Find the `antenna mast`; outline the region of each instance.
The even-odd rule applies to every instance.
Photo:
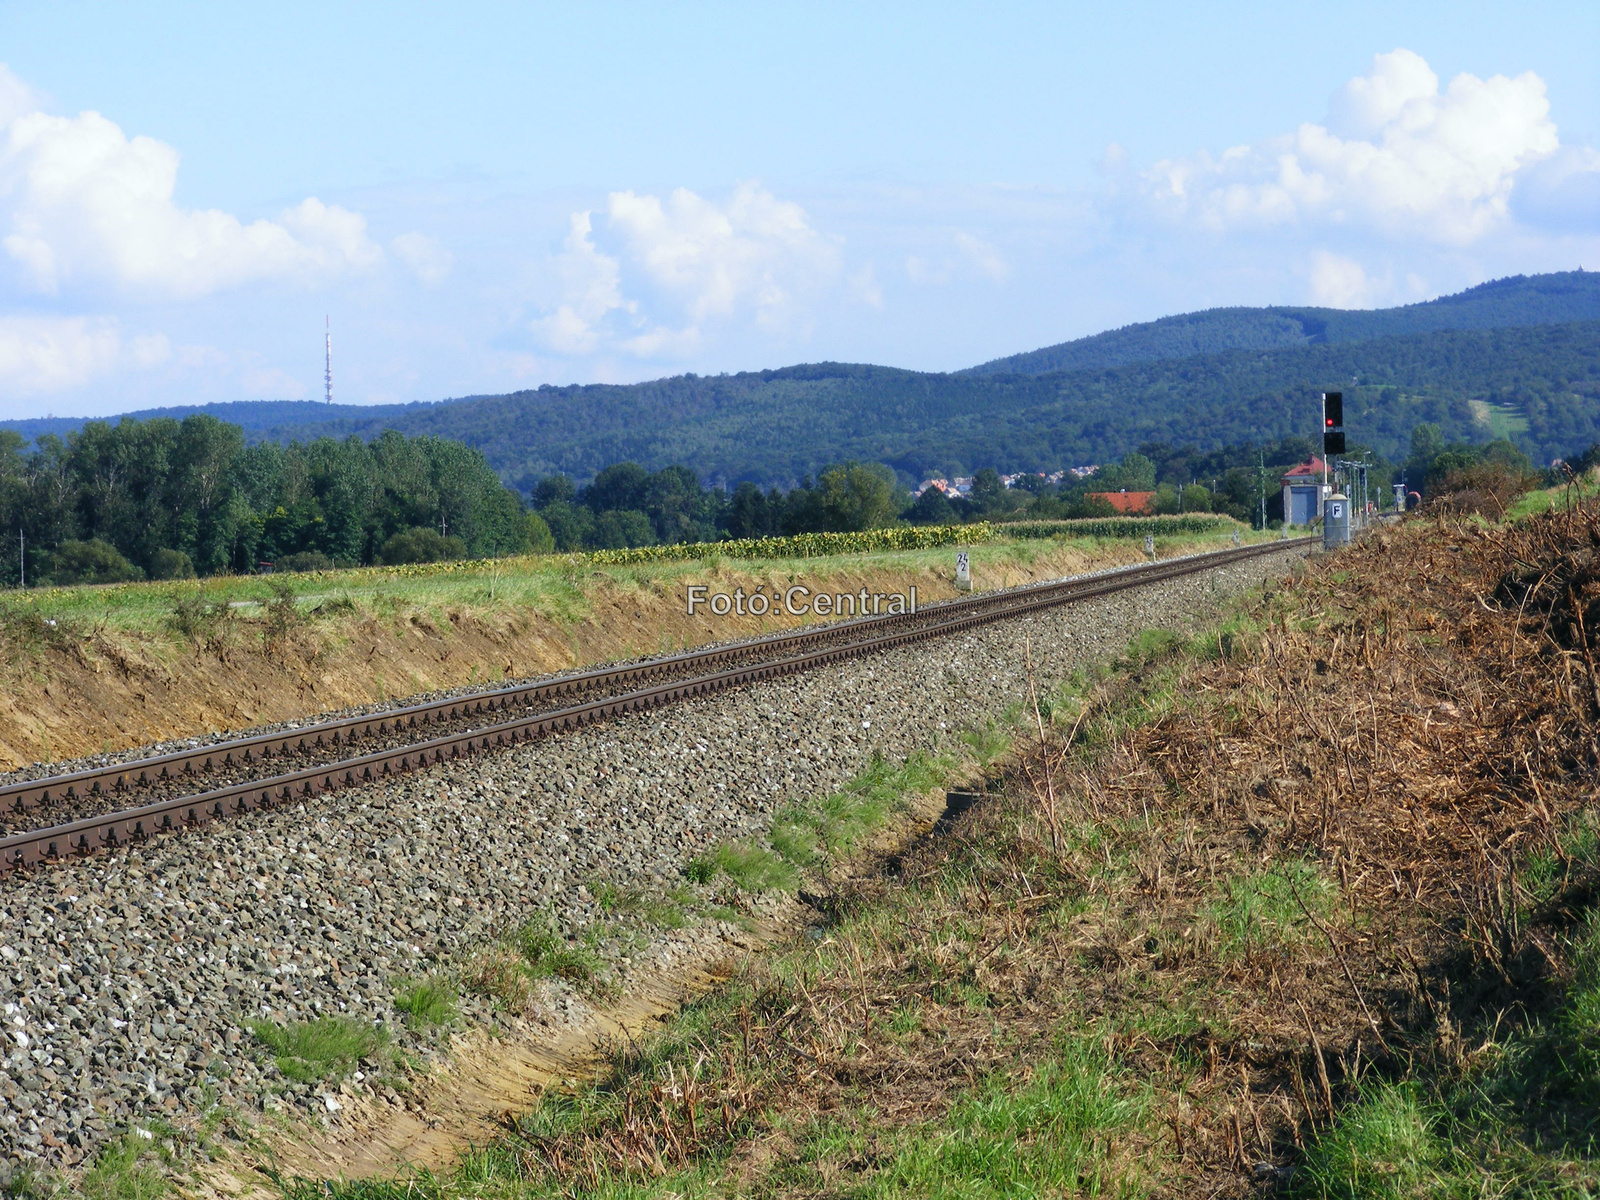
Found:
[[[328,405],[333,404],[333,394],[331,360],[331,322],[329,317],[325,315],[325,400]]]

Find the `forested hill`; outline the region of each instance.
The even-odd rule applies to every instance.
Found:
[[[179,420],[192,415],[208,415],[242,428],[250,441],[289,441],[306,425],[342,419],[366,422],[390,420],[408,412],[432,406],[426,402],[376,406],[328,404],[303,401],[259,400],[155,408],[124,413],[108,419],[116,422],[126,417],[142,420],[165,418]],[[44,435],[62,436],[80,429],[90,417],[50,417],[0,422],[0,428],[15,430],[29,443]]]
[[[1446,438],[1477,442],[1508,433],[1542,463],[1600,441],[1600,321],[1523,328],[1430,333],[1264,351],[1244,350],[1107,369],[1039,375],[946,375],[833,363],[711,377],[683,376],[641,384],[556,387],[410,409],[397,416],[301,426],[299,435],[374,436],[384,427],[460,440],[481,450],[503,479],[519,487],[557,471],[585,480],[610,463],[636,461],[651,470],[682,463],[710,483],[791,484],[829,463],[850,459],[885,462],[908,476],[966,473],[980,466],[1037,471],[1116,458],[1146,442],[1163,441],[1205,450],[1314,432],[1316,392],[1342,387],[1352,439],[1403,459],[1415,423],[1436,422]]]
[[[1000,358],[969,369],[968,374],[1034,374],[1097,369],[1240,350],[1263,350],[1370,340],[1377,337],[1465,329],[1491,329],[1600,319],[1600,273],[1580,271],[1509,277],[1423,303],[1381,310],[1349,310],[1305,307],[1221,308],[1178,315],[1122,328],[1032,351]]]
[[[201,411],[241,426],[248,442],[306,441],[321,436],[374,438],[385,429],[450,438],[479,449],[503,480],[522,489],[558,471],[584,482],[609,464],[632,460],[652,470],[684,464],[708,482],[789,486],[845,458],[888,463],[908,477],[968,473],[979,467],[1040,471],[1115,459],[1149,441],[1165,441],[1206,451],[1316,432],[1315,393],[1338,387],[1346,393],[1351,438],[1395,458],[1404,457],[1412,425],[1430,420],[1449,438],[1475,442],[1510,435],[1539,463],[1580,452],[1600,439],[1600,276],[1591,271],[1501,280],[1426,304],[1369,312],[1314,309],[1231,309],[1175,317],[1003,361],[1013,363],[1062,351],[1075,370],[930,374],[877,366],[826,363],[720,376],[687,375],[632,385],[578,385],[420,404],[374,407],[267,401],[152,410],[134,416],[177,416]],[[9,422],[26,439],[79,427],[82,421]]]

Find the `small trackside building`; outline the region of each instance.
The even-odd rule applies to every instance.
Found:
[[[1284,473],[1281,480],[1284,520],[1286,525],[1309,525],[1321,518],[1323,501],[1332,489],[1323,483],[1325,465],[1322,459],[1314,456],[1310,460],[1294,467]]]

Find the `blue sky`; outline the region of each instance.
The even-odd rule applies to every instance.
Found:
[[[320,396],[323,315],[333,318],[337,399],[350,403],[428,399],[574,381],[627,380],[838,358],[944,370],[1158,315],[1221,304],[1320,303],[1357,308],[1422,300],[1500,275],[1600,265],[1600,12],[1597,4],[843,5],[118,5],[6,1],[0,21],[0,415],[101,414],[158,404]]]

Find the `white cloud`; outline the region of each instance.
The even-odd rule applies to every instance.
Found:
[[[423,283],[432,287],[443,281],[453,268],[455,260],[453,255],[435,240],[419,232],[414,231],[401,234],[389,241],[389,250]]]
[[[841,274],[838,240],[815,231],[801,206],[777,198],[755,183],[738,184],[728,201],[719,204],[680,187],[665,198],[626,191],[609,195],[603,228],[597,231],[593,212],[573,213],[563,250],[549,264],[558,299],[529,325],[544,347],[567,357],[613,350],[636,358],[681,358],[702,348],[708,328],[748,324],[779,335],[806,326],[812,304]]]
[[[1103,176],[1112,177],[1118,176],[1130,169],[1131,157],[1126,148],[1114,141],[1107,144],[1095,165],[1096,171]]]
[[[637,307],[624,301],[621,291],[621,269],[617,259],[600,252],[593,241],[592,215],[589,211],[571,214],[568,234],[562,252],[552,262],[561,301],[553,311],[531,323],[531,327],[545,347],[559,354],[571,356],[589,354],[599,348],[601,340],[600,322],[612,311],[620,309],[635,311]]]
[[[197,375],[227,388],[218,398],[304,398],[308,387],[292,374],[263,361],[254,351],[229,353],[208,345],[173,345],[164,332],[126,334],[116,316],[44,316],[0,315],[0,396],[16,402],[88,389],[103,393],[109,379],[115,381],[117,392],[139,387],[138,377],[168,388],[176,381],[193,384]],[[12,405],[7,417],[33,416],[36,410]],[[98,408],[106,412],[103,397]]]
[[[1335,308],[1357,308],[1367,306],[1373,298],[1373,286],[1362,266],[1352,259],[1319,250],[1313,255],[1310,274],[1312,303]]]
[[[135,338],[126,354],[117,322],[109,317],[0,316],[0,390],[23,397],[61,392],[84,385],[124,365],[147,368],[164,360],[170,351],[162,334]]]
[[[849,293],[853,299],[874,309],[882,309],[884,303],[882,289],[878,281],[873,264],[869,262],[851,274],[848,280]]]
[[[17,117],[38,108],[38,100],[33,90],[13,73],[4,64],[0,64],[0,125],[8,124]]]
[[[908,255],[905,260],[904,267],[908,280],[914,284],[926,286],[938,286],[949,282],[949,270],[946,264],[935,265],[920,255]]]
[[[653,283],[680,301],[693,324],[742,312],[765,324],[785,321],[798,298],[837,274],[839,258],[837,243],[813,230],[799,204],[781,201],[755,183],[739,184],[727,204],[720,206],[680,187],[664,203],[658,197],[627,192],[613,193],[609,199],[610,226],[622,236],[629,256]]]
[[[940,244],[930,248],[930,258],[920,254],[907,255],[904,263],[905,273],[911,283],[923,286],[945,286],[962,273],[970,275],[972,271],[993,283],[1004,283],[1011,273],[1011,266],[992,243],[961,230],[940,235]]]
[[[981,274],[993,282],[1004,282],[1010,273],[1010,267],[994,245],[959,230],[954,236],[957,248]]]
[[[1542,79],[1531,71],[1515,77],[1458,75],[1442,93],[1437,76],[1419,55],[1400,49],[1376,56],[1370,73],[1349,82],[1332,100],[1328,125],[1306,123],[1294,132],[1256,145],[1158,163],[1145,176],[1147,193],[1162,211],[1219,231],[1299,224],[1370,227],[1388,236],[1418,237],[1453,245],[1471,244],[1510,220],[1510,199],[1519,172],[1555,154],[1560,144]]]
[[[179,159],[176,149],[147,136],[128,138],[116,124],[94,111],[67,118],[38,111],[23,85],[0,66],[0,222],[6,227],[0,245],[36,290],[51,295],[78,283],[110,284],[133,292],[165,297],[192,298],[253,281],[319,282],[381,264],[384,252],[368,238],[362,215],[310,198],[283,213],[277,221],[258,220],[248,224],[220,210],[184,209],[173,202]]]
[[[133,360],[138,366],[146,368],[157,366],[167,362],[172,356],[170,342],[164,334],[158,334],[137,336],[130,340],[129,350]]]

